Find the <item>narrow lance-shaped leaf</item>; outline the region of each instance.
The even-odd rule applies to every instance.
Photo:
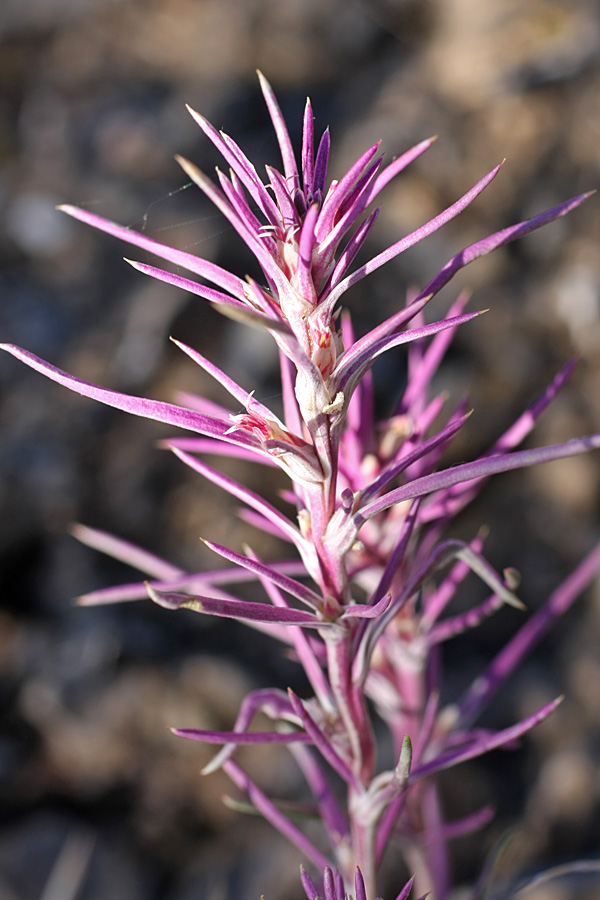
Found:
[[[404,886],[398,895],[397,894],[396,900],[408,900],[415,880],[415,876],[412,876],[409,880]],[[425,900],[426,894],[425,897],[420,898],[420,900]]]
[[[328,714],[334,714],[335,706],[327,678],[316,656],[308,635],[301,629],[294,629],[289,632],[298,659],[308,679],[323,710]],[[290,605],[279,588],[268,578],[263,575],[258,575],[259,579],[267,595],[275,607],[287,607]],[[255,554],[250,553],[252,559],[259,560]]]
[[[311,738],[304,732],[240,732],[205,730],[198,729],[170,728],[171,732],[177,736],[201,742],[215,744],[223,744],[230,743],[238,745],[269,744],[312,743]]]
[[[189,409],[161,401],[157,401],[112,391],[84,381],[59,369],[20,347],[8,344],[0,344],[0,349],[5,350],[50,379],[75,392],[125,412],[164,423],[232,443],[253,446],[257,445],[250,436],[238,432],[229,434],[229,423],[201,414]]]
[[[198,365],[224,387],[227,392],[237,401],[246,407],[252,394],[244,389],[217,366],[197,351],[181,341],[171,338],[172,342]],[[264,408],[261,411],[264,416],[266,410]]]
[[[304,112],[301,163],[303,187],[304,193],[306,198],[312,195],[313,188],[314,166],[314,122],[312,105],[310,99],[311,98],[307,98]]]
[[[315,163],[313,187],[313,194],[323,194],[324,192],[327,174],[330,148],[330,136],[329,127],[323,133],[317,151]]]
[[[362,682],[367,678],[371,658],[378,639],[390,623],[398,614],[432,572],[454,559],[460,559],[506,603],[519,609],[523,608],[521,602],[507,586],[486,559],[464,542],[456,539],[450,539],[438,545],[433,550],[408,578],[403,588],[397,595],[386,612],[376,620],[369,623],[362,636],[359,651],[356,655],[355,666],[355,680]]]
[[[202,539],[203,543],[210,549],[224,558],[253,572],[260,576],[267,578],[287,593],[295,597],[316,611],[321,609],[323,602],[322,598],[309,588],[299,582],[280,573],[275,569],[247,556],[242,555],[217,543]]]
[[[600,543],[585,558],[575,570],[552,594],[546,603],[530,617],[517,633],[498,654],[485,673],[474,682],[459,705],[461,724],[467,725],[476,718],[499,687],[514,670],[519,663],[539,642],[554,624],[570,607],[600,571]]]
[[[265,168],[280,216],[280,223],[275,232],[280,238],[283,234],[287,234],[290,229],[295,231],[301,226],[301,218],[291,195],[288,184],[284,176],[272,166],[266,165]]]
[[[470,245],[450,259],[445,265],[423,290],[417,299],[437,294],[451,279],[458,271],[475,260],[512,241],[522,237],[548,224],[565,215],[580,205],[596,192],[590,190],[529,219],[508,227]]]
[[[234,728],[234,733],[246,732],[255,716],[259,711],[277,721],[281,727],[282,722],[290,723],[295,730],[301,727],[301,722],[293,712],[287,694],[277,688],[267,688],[252,691],[242,700]],[[236,747],[235,742],[228,742],[201,771],[204,776],[219,769],[226,760],[230,758]]]
[[[373,501],[358,511],[354,517],[354,524],[358,528],[370,518],[393,505],[408,499],[413,499],[456,484],[474,479],[584,453],[600,447],[600,433],[577,439],[573,439],[564,443],[535,449],[518,451],[498,457],[486,458],[463,464],[429,475],[422,477],[389,492],[379,499]]]
[[[315,721],[300,698],[296,696],[292,690],[287,689],[292,707],[301,720],[304,728],[323,757],[347,784],[360,788],[357,779],[346,761],[342,758],[330,739],[325,734]]]
[[[480,624],[486,619],[502,608],[504,601],[499,595],[493,594],[480,604],[464,613],[444,620],[433,627],[427,635],[427,642],[429,646],[443,642]]]
[[[251,802],[256,808],[280,833],[284,835],[319,868],[324,869],[328,864],[328,860],[300,830],[297,826],[292,823],[233,760],[229,759],[225,762],[223,767],[228,775],[240,789],[246,792]]]
[[[467,576],[471,570],[468,564],[463,560],[459,560],[452,568],[450,572],[433,593],[426,597],[424,601],[424,609],[419,626],[422,632],[427,631],[440,616],[455,594],[458,587]],[[480,529],[479,533],[469,545],[474,552],[481,553],[488,530]]]
[[[328,259],[338,246],[344,236],[354,225],[361,212],[362,206],[361,201],[362,197],[367,191],[381,165],[382,157],[374,161],[364,173],[348,195],[343,201],[337,214],[334,226],[319,246],[319,254],[322,259]],[[322,296],[326,296],[325,290]]]
[[[240,300],[244,301],[244,283],[242,279],[217,265],[202,258],[161,243],[129,228],[120,225],[100,216],[70,205],[62,205],[57,208],[74,218],[130,244],[134,245],[187,270],[207,279],[227,291]]]
[[[218,306],[222,304],[243,310],[247,308],[245,304],[229,295],[208,286],[184,277],[150,265],[124,257],[124,261],[137,270],[155,279],[174,286],[193,294],[201,297]]]
[[[366,504],[382,490],[392,480],[429,452],[439,446],[445,446],[451,439],[463,426],[473,413],[469,412],[464,415],[444,428],[432,437],[424,441],[413,451],[402,457],[393,463],[385,467],[375,480],[368,485],[361,493],[361,502]]]
[[[287,127],[276,98],[271,86],[262,73],[258,71],[259,82],[271,117],[281,152],[285,176],[289,180],[290,190],[294,189],[299,187],[298,174],[294,153]]]
[[[351,393],[357,382],[381,354],[395,347],[431,336],[450,328],[455,328],[483,314],[486,310],[464,314],[451,319],[439,321],[428,325],[402,332],[383,338],[369,346],[363,346],[361,353],[355,352],[356,346],[342,355],[339,362],[334,371],[338,389],[346,395]]]
[[[232,169],[229,170],[229,178],[218,166],[215,171],[220,187],[230,206],[239,220],[247,228],[249,232],[256,235],[260,234],[264,246],[272,256],[277,253],[277,244],[270,232],[270,227],[263,228],[262,224],[253,211],[249,204],[241,182]]]
[[[412,147],[400,155],[386,166],[376,179],[374,184],[368,195],[367,202],[371,202],[385,186],[427,150],[437,139],[437,134],[425,139]]]
[[[180,578],[186,574],[183,570],[132,543],[100,530],[76,523],[70,531],[76,539],[86,545],[123,562],[155,578],[164,580]]]
[[[522,721],[503,730],[476,740],[466,746],[444,752],[432,760],[417,766],[411,771],[410,782],[414,781],[481,755],[495,749],[511,743],[545,720],[559,705],[563,698],[559,697]]]
[[[289,746],[290,752],[298,764],[317,802],[321,818],[328,834],[333,852],[339,847],[341,841],[348,836],[349,832],[347,817],[339,801],[331,787],[315,754],[310,747],[296,743]]]
[[[311,628],[327,627],[327,623],[319,622],[313,614],[300,610],[289,608],[285,609],[272,607],[268,604],[250,601],[218,599],[210,596],[192,595],[158,591],[147,584],[148,595],[154,602],[167,609],[188,609],[205,614],[220,617],[233,618],[242,621],[250,620],[263,623],[288,626],[292,625]]]
[[[188,105],[186,107],[191,116],[219,151],[223,157],[236,173],[269,222],[274,225],[278,225],[279,219],[278,211],[273,201],[258,176],[254,167],[246,157],[236,143],[227,135],[222,132],[217,131],[207,119]]]
[[[408,411],[419,398],[426,398],[429,385],[455,334],[456,328],[444,331],[434,337],[424,354],[420,366],[412,372],[406,389],[399,406],[399,412]],[[451,319],[462,314],[470,295],[466,292],[462,292],[450,308],[446,318]]]
[[[76,601],[78,605],[88,606],[147,599],[147,584],[159,592],[176,592],[201,593],[210,591],[211,595],[231,600],[235,598],[219,589],[217,585],[250,582],[256,579],[256,574],[236,566],[193,573],[181,572],[177,577],[119,585],[90,592],[78,597]],[[273,568],[290,575],[305,574],[305,566],[298,560],[284,560],[273,564]],[[100,547],[89,542],[90,546]]]
[[[440,228],[465,209],[489,184],[497,175],[502,165],[501,162],[452,205],[422,226],[397,242],[382,252],[348,276],[334,289],[326,301],[328,312],[331,313],[342,294],[361,279]]]
[[[367,900],[367,895],[366,888],[362,874],[362,873],[359,867],[356,867],[355,878],[355,900]]]
[[[380,579],[373,593],[370,597],[370,602],[378,605],[380,599],[391,589],[394,578],[403,560],[412,537],[417,520],[421,500],[417,499],[412,505],[405,518],[394,546],[389,554]]]
[[[312,268],[313,252],[316,242],[315,225],[318,215],[318,205],[314,202],[309,208],[304,219],[300,232],[298,244],[298,265],[296,274],[297,286],[303,298],[313,303],[317,301],[316,289],[312,275]]]
[[[341,618],[345,620],[353,618],[372,619],[377,618],[386,612],[391,602],[391,595],[383,597],[373,605],[361,604],[357,603],[347,606]]]
[[[225,196],[209,178],[196,166],[190,161],[180,156],[176,156],[176,160],[191,179],[223,214],[254,254],[267,278],[276,286],[280,293],[285,293],[288,289],[288,285],[282,271],[259,238],[258,234],[247,225]]]
[[[334,227],[336,220],[336,215],[346,197],[357,180],[363,173],[379,149],[380,143],[379,141],[361,155],[330,192],[321,209],[315,230],[319,242],[324,241]]]
[[[570,377],[577,363],[576,356],[568,362],[556,375],[540,397],[511,425],[482,458],[498,455],[511,451],[515,447],[532,431],[539,417],[561,390]],[[425,511],[423,522],[442,517],[446,519],[453,517],[471,501],[483,484],[484,478],[451,487],[438,496],[435,503]]]
[[[210,454],[222,457],[230,457],[255,463],[274,469],[278,465],[274,458],[266,455],[261,448],[244,445],[230,444],[211,438],[171,437],[159,443],[159,445],[171,450],[176,448],[185,452]]]
[[[379,213],[379,208],[376,208],[358,227],[342,251],[336,263],[330,278],[327,283],[322,292],[323,296],[327,296],[332,289],[340,282],[348,268],[364,243],[372,228]]]
[[[367,340],[371,343],[400,329],[428,304],[431,300],[461,269],[475,260],[512,241],[528,234],[540,228],[573,210],[596,192],[592,191],[573,198],[534,217],[502,230],[470,245],[451,258],[446,264],[411,303],[408,307],[400,310],[382,322],[357,343]]]
[[[280,533],[282,533],[297,546],[303,550],[305,542],[298,529],[279,511],[259,495],[234,480],[212,468],[202,461],[174,447],[173,451],[178,458],[195,471],[253,508],[274,524]]]
[[[478,831],[493,820],[496,812],[492,806],[485,806],[472,813],[467,815],[457,820],[445,823],[438,829],[440,839],[447,842],[473,833],[473,832]]]

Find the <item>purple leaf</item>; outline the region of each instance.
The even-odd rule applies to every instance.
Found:
[[[260,496],[239,483],[217,471],[200,460],[176,448],[172,448],[175,455],[191,468],[245,503],[257,511],[276,527],[278,531],[300,548],[305,542],[296,526],[274,507]]]
[[[248,569],[258,575],[266,578],[288,593],[317,611],[323,607],[323,599],[313,591],[299,582],[280,573],[273,568],[216,543],[203,539],[203,543],[212,550],[229,561]]]
[[[242,769],[231,759],[225,762],[223,767],[228,775],[240,789],[246,792],[250,801],[256,808],[280,833],[284,835],[319,868],[323,869],[328,865],[328,861],[324,856],[314,845],[277,807],[258,787]]]
[[[146,236],[97,215],[70,205],[61,205],[58,209],[77,219],[117,238],[121,239],[207,279],[230,293],[239,300],[243,302],[245,298],[245,288],[243,280],[217,265],[199,257],[158,242]]]
[[[328,623],[318,621],[315,616],[310,613],[290,608],[274,608],[268,604],[250,601],[220,599],[206,596],[157,591],[147,583],[148,594],[153,601],[164,608],[173,610],[183,608],[210,615],[237,619],[241,621],[249,620],[268,624],[291,625],[312,628],[326,627]]]
[[[111,391],[84,381],[59,369],[21,348],[8,344],[0,344],[0,349],[5,350],[50,379],[77,393],[126,412],[188,430],[200,433],[213,438],[245,446],[254,446],[254,441],[244,433],[229,434],[230,423],[181,407],[161,401],[156,401]]]
[[[331,232],[336,222],[336,215],[350,190],[378,151],[381,142],[377,142],[361,155],[358,159],[344,175],[340,181],[330,190],[322,206],[315,230],[318,242],[324,241]]]
[[[447,751],[432,760],[417,766],[412,770],[410,778],[411,782],[479,756],[510,743],[529,731],[545,720],[559,705],[563,698],[559,697],[522,721],[499,732],[487,734],[464,747]]]
[[[258,231],[251,229],[223,193],[197,166],[190,161],[177,155],[176,159],[187,175],[203,192],[220,211],[230,223],[256,257],[264,273],[277,288],[281,294],[285,294],[289,289],[289,285],[282,271],[261,240]]]
[[[444,211],[413,232],[403,238],[382,252],[355,271],[340,283],[327,299],[327,305],[328,311],[332,311],[342,294],[350,287],[407,249],[433,233],[465,209],[489,184],[497,175],[502,165],[501,162],[478,182],[470,190]]]
[[[455,466],[437,473],[421,477],[386,494],[381,498],[368,504],[355,514],[355,523],[358,529],[366,521],[394,504],[421,496],[478,478],[584,453],[600,447],[600,433],[577,439],[573,439],[562,444],[527,450],[518,451],[498,457],[484,458],[468,463]]]
[[[307,98],[304,112],[301,163],[303,186],[304,194],[307,199],[312,195],[313,189],[314,167],[314,122],[312,106],[309,98]]]
[[[301,744],[296,743],[289,746],[290,752],[296,760],[317,802],[320,815],[329,837],[333,852],[339,848],[342,839],[347,839],[349,831],[346,815],[342,810],[341,806],[311,748]]]
[[[385,467],[374,481],[364,488],[361,494],[361,499],[365,504],[373,498],[392,480],[425,455],[440,445],[446,446],[454,435],[459,431],[470,417],[473,412],[469,412],[448,425],[432,437],[418,444],[415,450],[401,457]]]
[[[299,187],[298,174],[294,153],[287,127],[274,93],[269,83],[262,73],[258,71],[259,81],[275,131],[281,152],[285,176],[289,183],[290,190]]]
[[[547,602],[531,616],[512,639],[501,650],[483,675],[474,682],[459,705],[461,724],[468,724],[476,718],[499,687],[515,669],[518,664],[539,642],[556,622],[568,609],[597,575],[600,568],[600,543],[586,557],[569,577],[553,592]]]
[[[487,618],[502,608],[504,601],[499,595],[493,594],[483,602],[467,612],[451,618],[446,619],[434,626],[427,635],[427,643],[431,646],[436,643],[440,643],[479,625]]]
[[[401,332],[373,341],[369,340],[370,335],[366,335],[362,340],[357,342],[351,349],[342,355],[339,362],[334,371],[334,375],[337,379],[337,388],[343,392],[353,389],[356,382],[383,352],[406,343],[420,340],[434,335],[447,329],[453,329],[483,314],[486,310],[476,311],[449,319],[438,321],[428,325]]]
[[[301,883],[309,900],[318,900],[318,891],[310,877],[301,865],[300,870]]]
[[[274,744],[303,743],[313,743],[308,735],[302,732],[238,732],[191,729],[171,728],[172,733],[180,737],[203,742],[223,744],[227,743],[238,744]]]
[[[226,457],[232,457],[274,468],[278,466],[275,460],[256,447],[224,443],[216,439],[208,438],[197,438],[184,437],[180,438],[168,438],[159,445],[171,450],[179,449],[185,452],[198,453],[204,453]]]
[[[575,197],[527,220],[521,222],[497,232],[469,246],[453,257],[449,261],[423,290],[418,299],[437,294],[446,283],[462,268],[482,256],[487,254],[509,242],[524,236],[565,215],[577,207],[592,195],[594,190]]]
[[[404,886],[396,898],[396,900],[408,900],[411,891],[413,886],[415,876],[412,876],[408,882]],[[424,898],[421,899],[424,900]]]
[[[83,544],[121,561],[155,578],[164,580],[181,578],[186,575],[184,571],[149,552],[129,542],[102,531],[79,524],[75,524],[71,529],[72,535]]]
[[[373,605],[360,604],[356,603],[346,607],[344,612],[341,617],[342,619],[357,618],[370,619],[377,618],[381,615],[386,612],[391,602],[391,595],[387,595]]]
[[[324,132],[319,143],[315,162],[315,166],[313,188],[313,195],[324,193],[327,174],[330,148],[330,133],[328,127]]]
[[[437,135],[433,135],[419,143],[403,153],[390,163],[380,174],[375,181],[372,189],[369,193],[368,202],[371,202],[384,187],[401,172],[426,151],[437,139]]]
[[[192,280],[156,267],[124,257],[124,261],[137,270],[155,279],[177,287],[188,292],[204,298],[216,305],[223,304],[246,310],[245,304],[227,294]]]
[[[253,690],[242,700],[234,728],[234,733],[247,731],[249,726],[257,712],[261,711],[272,719],[291,723],[297,728],[301,727],[301,723],[292,712],[288,696],[282,691],[272,688]],[[236,744],[230,742],[225,745],[202,770],[203,775],[213,772],[220,768],[225,760],[229,758],[235,750]]]
[[[356,777],[345,760],[341,757],[331,741],[317,724],[300,698],[296,696],[292,690],[288,688],[288,693],[293,710],[299,717],[305,730],[323,757],[347,784],[359,789],[359,784]]]
[[[364,880],[361,871],[358,866],[355,873],[355,900],[367,900],[366,890]]]
[[[240,179],[267,219],[272,225],[277,225],[279,221],[278,211],[273,201],[258,176],[254,167],[246,157],[238,146],[229,136],[219,132],[199,113],[194,110],[188,104],[186,108],[194,120],[209,138]]]

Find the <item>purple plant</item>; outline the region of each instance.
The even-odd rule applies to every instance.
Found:
[[[487,807],[458,822],[444,822],[434,776],[439,771],[515,741],[554,711],[559,699],[499,733],[474,727],[478,716],[503,681],[589,583],[600,566],[599,545],[518,632],[456,703],[441,710],[439,644],[476,626],[506,603],[520,608],[515,571],[496,572],[483,555],[483,533],[468,543],[443,536],[450,521],[472,500],[490,475],[600,448],[600,434],[537,449],[516,450],[573,370],[571,360],[536,402],[477,460],[447,468],[439,460],[469,416],[465,403],[443,416],[444,396],[431,396],[431,382],[458,327],[481,313],[464,313],[467,297],[460,294],[446,316],[427,325],[424,308],[459,270],[475,259],[566,214],[590,195],[584,194],[472,244],[450,259],[419,293],[369,333],[356,337],[340,302],[347,289],[461,213],[497,175],[500,164],[439,215],[354,270],[350,268],[376,220],[378,209],[367,212],[384,187],[432,144],[433,138],[421,142],[384,167],[377,143],[364,152],[344,176],[327,187],[329,132],[323,132],[315,154],[311,103],[306,103],[300,169],[274,93],[263,76],[259,78],[281,150],[283,173],[266,166],[266,184],[232,138],[217,131],[195,111],[189,111],[231,168],[214,183],[189,161],[178,159],[183,169],[217,207],[256,257],[264,280],[243,279],[212,263],[77,208],[63,207],[66,213],[200,277],[202,282],[140,262],[130,263],[142,272],[204,298],[233,319],[269,331],[280,352],[283,407],[280,417],[196,350],[176,340],[177,346],[231,394],[230,408],[187,395],[183,406],[121,394],[83,381],[12,345],[3,348],[63,386],[116,408],[192,432],[168,441],[168,447],[187,465],[243,502],[247,521],[291,545],[289,558],[267,564],[252,553],[205,542],[228,565],[208,572],[189,573],[113,537],[80,526],[75,533],[82,541],[135,566],[151,580],[97,591],[80,598],[85,605],[149,597],[163,607],[238,619],[286,644],[304,669],[313,693],[308,699],[278,688],[255,690],[244,699],[232,732],[175,729],[179,736],[223,745],[204,772],[222,767],[252,805],[297,847],[323,878],[322,893],[304,872],[302,882],[309,900],[337,900],[353,889],[357,900],[374,896],[377,871],[391,839],[400,838],[407,867],[415,874],[416,892],[431,891],[437,900],[448,897],[447,841],[478,828],[492,816]],[[312,838],[249,778],[234,757],[238,743],[286,743],[309,785],[323,835]],[[202,460],[207,452],[282,468],[290,478],[289,515]],[[409,382],[392,418],[375,422],[371,366],[382,353],[407,344]],[[461,615],[447,611],[468,572],[474,572],[491,590],[488,599]],[[376,772],[377,745],[373,724],[374,710],[388,727],[395,747],[395,768]],[[260,581],[268,603],[239,599],[226,588],[242,581]],[[273,720],[272,732],[250,731],[258,711]],[[397,898],[408,898],[410,881]]]

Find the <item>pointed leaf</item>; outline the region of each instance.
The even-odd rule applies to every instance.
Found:
[[[230,743],[238,745],[265,744],[313,743],[310,738],[305,732],[238,732],[192,729],[170,728],[171,732],[177,736],[206,743],[223,744]]]
[[[474,741],[466,746],[444,752],[432,760],[417,766],[412,771],[410,780],[413,781],[479,756],[510,743],[514,741],[545,720],[557,707],[561,703],[563,698],[559,697],[522,721],[501,731],[491,734],[487,734],[483,737]]]
[[[245,791],[254,806],[276,829],[287,838],[320,869],[324,869],[328,864],[328,860],[312,843],[277,807],[257,786],[250,778],[232,759],[225,761],[223,768],[239,789]]]
[[[309,588],[299,582],[280,573],[273,568],[216,543],[203,539],[204,544],[222,557],[271,581],[287,593],[295,597],[318,612],[323,607],[323,599]]]
[[[518,451],[500,456],[480,459],[476,461],[455,466],[430,475],[424,476],[389,492],[381,498],[370,503],[357,512],[354,518],[358,528],[366,521],[394,504],[474,479],[584,453],[600,447],[600,433],[577,439],[573,439],[562,444],[527,450]]]
[[[152,600],[162,607],[173,610],[183,608],[214,616],[238,619],[242,622],[246,620],[287,626],[292,625],[313,628],[325,627],[327,623],[320,622],[310,613],[290,608],[275,608],[265,603],[237,600],[227,600],[206,596],[157,591],[147,583],[148,594]]]
[[[217,265],[194,255],[174,248],[156,241],[140,233],[97,215],[70,205],[62,205],[57,208],[74,218],[102,231],[136,246],[169,261],[210,281],[227,291],[240,300],[244,301],[244,284],[243,280]]]
[[[105,389],[99,386],[86,382],[55,367],[22,348],[7,344],[1,344],[0,349],[5,350],[32,368],[38,371],[50,379],[75,392],[115,408],[129,413],[202,434],[220,440],[252,447],[256,442],[243,432],[229,433],[230,424],[215,418],[203,415],[192,410],[161,401],[155,401]]]

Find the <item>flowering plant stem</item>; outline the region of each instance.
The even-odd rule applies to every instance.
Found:
[[[267,167],[264,179],[232,138],[215,130],[198,112],[189,112],[228,163],[229,174],[217,170],[215,183],[188,160],[178,158],[186,174],[213,202],[255,256],[262,280],[241,276],[71,205],[64,212],[172,264],[176,272],[129,260],[140,272],[193,293],[247,326],[266,330],[277,346],[281,361],[282,410],[274,411],[194,349],[177,340],[178,347],[221,385],[233,401],[227,407],[186,394],[181,405],[131,396],[87,383],[10,344],[2,348],[63,386],[108,405],[191,432],[165,443],[184,463],[241,501],[247,521],[287,543],[290,557],[266,563],[253,553],[204,541],[225,563],[209,572],[188,573],[121,540],[79,525],[76,534],[83,542],[131,563],[146,576],[140,582],[93,592],[79,599],[85,605],[149,597],[164,608],[234,618],[283,642],[304,669],[310,690],[304,698],[277,688],[254,691],[243,702],[232,732],[173,729],[181,737],[224,745],[204,772],[222,767],[252,805],[295,844],[305,861],[320,870],[321,890],[304,871],[301,882],[309,899],[341,900],[352,889],[357,900],[374,896],[379,868],[390,843],[401,847],[405,868],[413,871],[417,894],[429,891],[436,900],[449,897],[448,840],[479,827],[491,817],[487,806],[457,823],[445,823],[435,773],[495,748],[510,745],[553,711],[558,700],[497,733],[474,727],[475,720],[498,687],[600,569],[600,547],[595,548],[541,610],[531,617],[462,697],[446,708],[440,706],[443,672],[439,645],[477,625],[507,603],[520,609],[515,571],[497,572],[483,555],[483,531],[468,543],[444,536],[450,522],[472,500],[490,475],[600,448],[600,434],[536,449],[517,449],[574,368],[570,362],[533,406],[480,458],[448,468],[442,455],[470,417],[465,403],[444,415],[445,395],[431,393],[432,380],[456,331],[482,312],[464,312],[468,298],[462,294],[442,319],[426,322],[425,308],[458,271],[473,260],[564,215],[586,199],[587,193],[471,244],[446,262],[419,292],[368,333],[356,338],[348,314],[339,312],[345,291],[459,214],[499,174],[500,163],[443,212],[354,270],[351,265],[378,217],[372,205],[384,187],[433,144],[430,137],[384,166],[378,143],[366,150],[340,179],[327,184],[329,133],[325,130],[316,149],[312,108],[307,100],[300,165],[269,82],[258,75],[282,154],[283,172]],[[305,832],[275,799],[269,798],[233,758],[238,743],[285,743],[314,795],[321,833]],[[290,480],[288,515],[201,459],[208,452],[285,470]],[[379,356],[406,344],[409,382],[391,417],[375,422],[372,365]],[[469,572],[481,579],[491,592],[483,603],[458,615],[451,612],[452,601]],[[378,737],[383,722],[391,736],[395,758],[382,771]],[[266,602],[246,601],[234,588],[252,580],[263,585]],[[258,711],[273,720],[273,731],[250,730]],[[407,900],[414,879],[401,888],[397,900]]]

